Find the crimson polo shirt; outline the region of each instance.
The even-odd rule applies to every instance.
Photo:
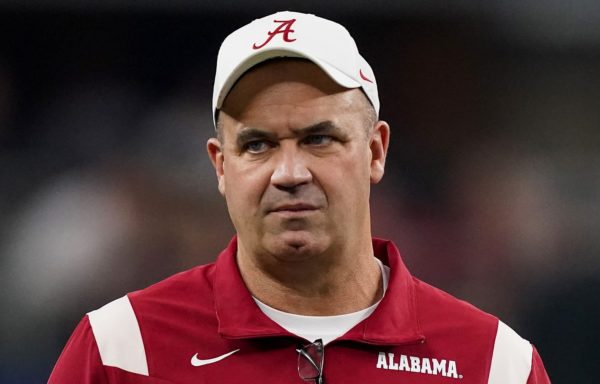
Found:
[[[87,314],[81,321],[67,343],[49,379],[50,384],[66,383],[157,383],[304,383],[298,375],[296,345],[308,342],[290,333],[268,318],[257,306],[242,279],[236,263],[237,241],[235,237],[214,263],[197,267],[175,275],[145,289],[131,293]],[[413,277],[405,267],[396,246],[390,241],[373,239],[374,253],[391,271],[387,292],[372,315],[325,347],[324,376],[326,383],[448,383],[529,384],[550,382],[535,348],[496,318]]]

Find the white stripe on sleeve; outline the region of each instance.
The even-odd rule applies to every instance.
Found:
[[[529,342],[521,337],[513,330],[499,320],[492,358],[488,384],[526,384],[531,370],[533,348]]]
[[[124,296],[88,314],[89,319],[94,336],[99,349],[100,355],[103,365],[115,367],[122,369],[126,371],[143,375],[148,376],[148,368],[145,351],[139,326],[131,304],[127,296]]]

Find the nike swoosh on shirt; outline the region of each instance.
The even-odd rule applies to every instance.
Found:
[[[202,366],[218,362],[239,351],[239,349],[237,349],[232,351],[214,358],[208,359],[200,359],[199,360],[197,352],[191,359],[191,364],[196,367]]]

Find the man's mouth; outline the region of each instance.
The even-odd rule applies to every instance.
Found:
[[[279,205],[274,208],[270,210],[270,212],[279,213],[300,213],[314,211],[318,210],[318,207],[314,205],[306,203],[294,203],[292,204],[285,204]]]

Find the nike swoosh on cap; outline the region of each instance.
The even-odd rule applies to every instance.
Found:
[[[199,360],[197,352],[191,359],[191,364],[196,367],[202,366],[218,362],[239,351],[239,349],[237,349],[232,351],[214,358],[208,359],[200,359]]]
[[[368,82],[373,83],[373,81],[366,77],[362,71],[362,69],[360,69],[359,72],[360,77],[364,80]]]

